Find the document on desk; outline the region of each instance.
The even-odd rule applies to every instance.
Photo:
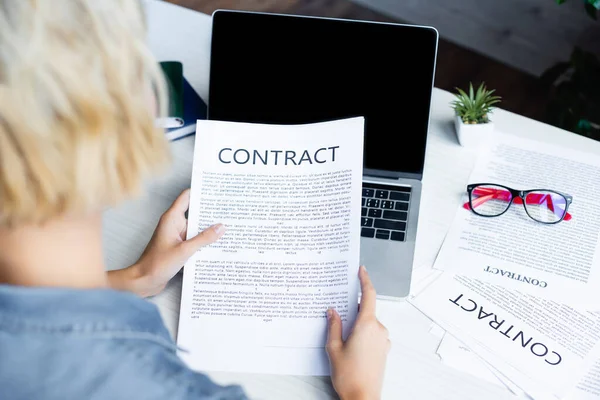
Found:
[[[492,383],[499,384],[503,384],[516,395],[523,395],[525,392],[511,381],[505,376],[499,374],[496,368],[480,359],[477,354],[477,350],[482,350],[475,345],[475,351],[452,336],[453,335],[445,334],[437,351],[443,363],[456,369],[479,377]],[[596,400],[600,399],[600,345],[597,350],[589,357],[589,361],[583,371],[583,376],[579,379],[577,385],[562,399],[567,400]],[[534,388],[531,393],[538,393]],[[538,396],[533,400],[539,400]],[[557,397],[551,395],[547,397]]]
[[[462,338],[463,341],[459,341],[450,335],[446,334],[440,345],[438,352],[444,363],[457,369],[471,374],[480,375],[482,369],[488,369],[493,374],[512,392],[520,398],[524,398],[524,393],[529,398],[535,400],[555,400],[560,398],[547,391],[545,387],[536,385],[532,380],[528,379],[509,365],[501,362],[491,354],[489,350],[471,338]],[[575,387],[570,390],[566,396],[562,397],[562,400],[600,400],[600,345],[591,355],[583,370],[583,375],[579,378]],[[509,375],[501,374],[493,364],[498,365]],[[524,386],[519,387],[512,379]]]
[[[304,375],[329,375],[329,362],[324,348],[326,340],[326,309],[333,306],[342,317],[344,338],[348,335],[357,315],[364,119],[358,117],[306,125],[264,125],[205,120],[197,123],[187,238],[193,237],[212,224],[223,223],[227,230],[220,240],[199,250],[184,266],[181,307],[177,342],[183,358],[194,369],[205,370]]]
[[[567,396],[567,400],[596,400],[600,399],[600,358],[598,358],[589,368],[573,392]]]
[[[483,361],[466,346],[449,333],[445,333],[436,352],[442,362],[446,365],[470,374],[495,385],[502,386],[506,386],[504,382],[490,369],[484,361]],[[512,391],[510,387],[507,388]]]
[[[490,352],[489,357],[479,351],[480,356],[505,376],[514,376],[514,369],[520,372],[519,387],[527,386],[531,382],[536,382],[535,388],[562,398],[574,387],[578,378],[600,340],[600,317],[593,313],[576,309],[569,306],[470,278],[445,273],[409,301],[448,332],[461,340],[475,341]]]
[[[505,214],[489,218],[480,216],[460,206],[435,263],[434,268],[500,285],[527,293],[591,310],[600,310],[600,249],[598,238],[600,231],[600,158],[584,153],[497,133],[489,149],[480,154],[468,183],[495,183],[519,190],[538,189],[550,189],[574,196],[569,211],[573,219],[548,225],[537,222],[528,217],[522,204],[513,203]],[[463,202],[468,202],[465,186]]]
[[[418,225],[413,268],[413,278],[410,283],[415,283],[419,281],[420,276],[414,276],[414,272],[423,269],[431,269],[450,226],[454,215],[462,197],[460,189],[465,187],[476,160],[476,152],[469,148],[457,147],[455,140],[451,140],[445,135],[428,135],[427,154],[425,161],[420,210],[427,210],[427,214],[421,217]]]

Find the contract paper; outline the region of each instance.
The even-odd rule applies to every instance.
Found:
[[[528,217],[522,204],[513,203],[505,214],[490,218],[479,216],[461,206],[458,210],[435,263],[434,268],[496,284],[559,302],[564,302],[589,310],[600,310],[600,267],[598,235],[600,231],[600,159],[596,156],[497,133],[489,149],[480,154],[468,183],[491,183],[507,186],[518,190],[549,189],[565,193],[574,197],[569,209],[572,219],[549,225],[542,224]],[[463,202],[468,202],[465,186]]]
[[[485,380],[490,380],[490,374],[492,374],[516,395],[522,397],[527,394],[506,377],[499,374],[496,368],[480,359],[476,350],[471,349],[451,335],[446,334],[442,340],[437,352],[440,356],[445,364],[451,366],[456,369],[480,377]],[[576,387],[571,390],[562,400],[600,400],[600,347],[599,347],[589,358],[588,364],[584,369],[583,375],[578,381]],[[552,394],[541,395],[540,391],[530,386],[529,390],[535,396],[534,400],[558,399]],[[534,397],[526,395],[530,398]]]
[[[324,348],[326,340],[326,309],[334,307],[342,317],[344,338],[348,336],[357,314],[364,118],[360,117],[305,125],[270,125],[198,120],[195,147],[187,238],[193,237],[212,224],[223,223],[227,231],[221,239],[197,252],[184,266],[181,307],[177,342],[184,360],[195,370],[250,372],[301,375],[329,375],[329,362]]]
[[[496,376],[490,368],[488,368],[484,361],[478,358],[468,347],[464,345],[450,334],[446,333],[443,337],[436,352],[440,358],[442,362],[446,365],[470,374],[495,385],[505,387],[504,382]],[[510,390],[512,388],[506,387]]]
[[[584,372],[576,387],[568,394],[564,400],[600,400],[600,344],[595,349],[592,356],[589,359],[584,369]]]
[[[473,279],[444,273],[421,293],[410,300],[412,304],[448,332],[472,348],[471,342],[477,342],[480,348],[476,353],[519,387],[533,391],[549,396],[564,397],[574,386],[600,340],[600,318],[596,314],[576,309],[572,307]]]

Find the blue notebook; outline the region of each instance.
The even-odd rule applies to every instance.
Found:
[[[183,89],[183,113],[184,125],[180,127],[176,128],[165,129],[165,133],[169,141],[177,140],[190,135],[195,134],[196,128],[196,121],[199,119],[206,119],[207,115],[207,107],[205,102],[200,97],[189,83],[184,76]]]

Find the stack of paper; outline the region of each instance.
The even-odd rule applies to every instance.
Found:
[[[490,147],[479,156],[469,178],[468,183],[494,183],[520,190],[537,189],[551,189],[574,196],[569,211],[573,219],[552,225],[541,224],[528,217],[522,204],[513,203],[505,214],[492,218],[481,217],[455,203],[451,204],[457,211],[433,267],[416,269],[410,302],[440,327],[435,329],[442,338],[437,352],[442,362],[468,372],[494,384],[503,385],[516,395],[535,399],[600,400],[600,312],[600,276],[598,235],[600,231],[600,160],[590,155],[516,138],[508,135],[497,134]]]

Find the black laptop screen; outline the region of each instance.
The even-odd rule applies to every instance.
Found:
[[[436,30],[376,23],[359,23],[342,20],[310,18],[254,13],[216,12],[213,16],[208,117],[213,120],[287,124],[306,123],[357,116],[365,116],[364,168],[422,174],[436,56],[437,36]]]

